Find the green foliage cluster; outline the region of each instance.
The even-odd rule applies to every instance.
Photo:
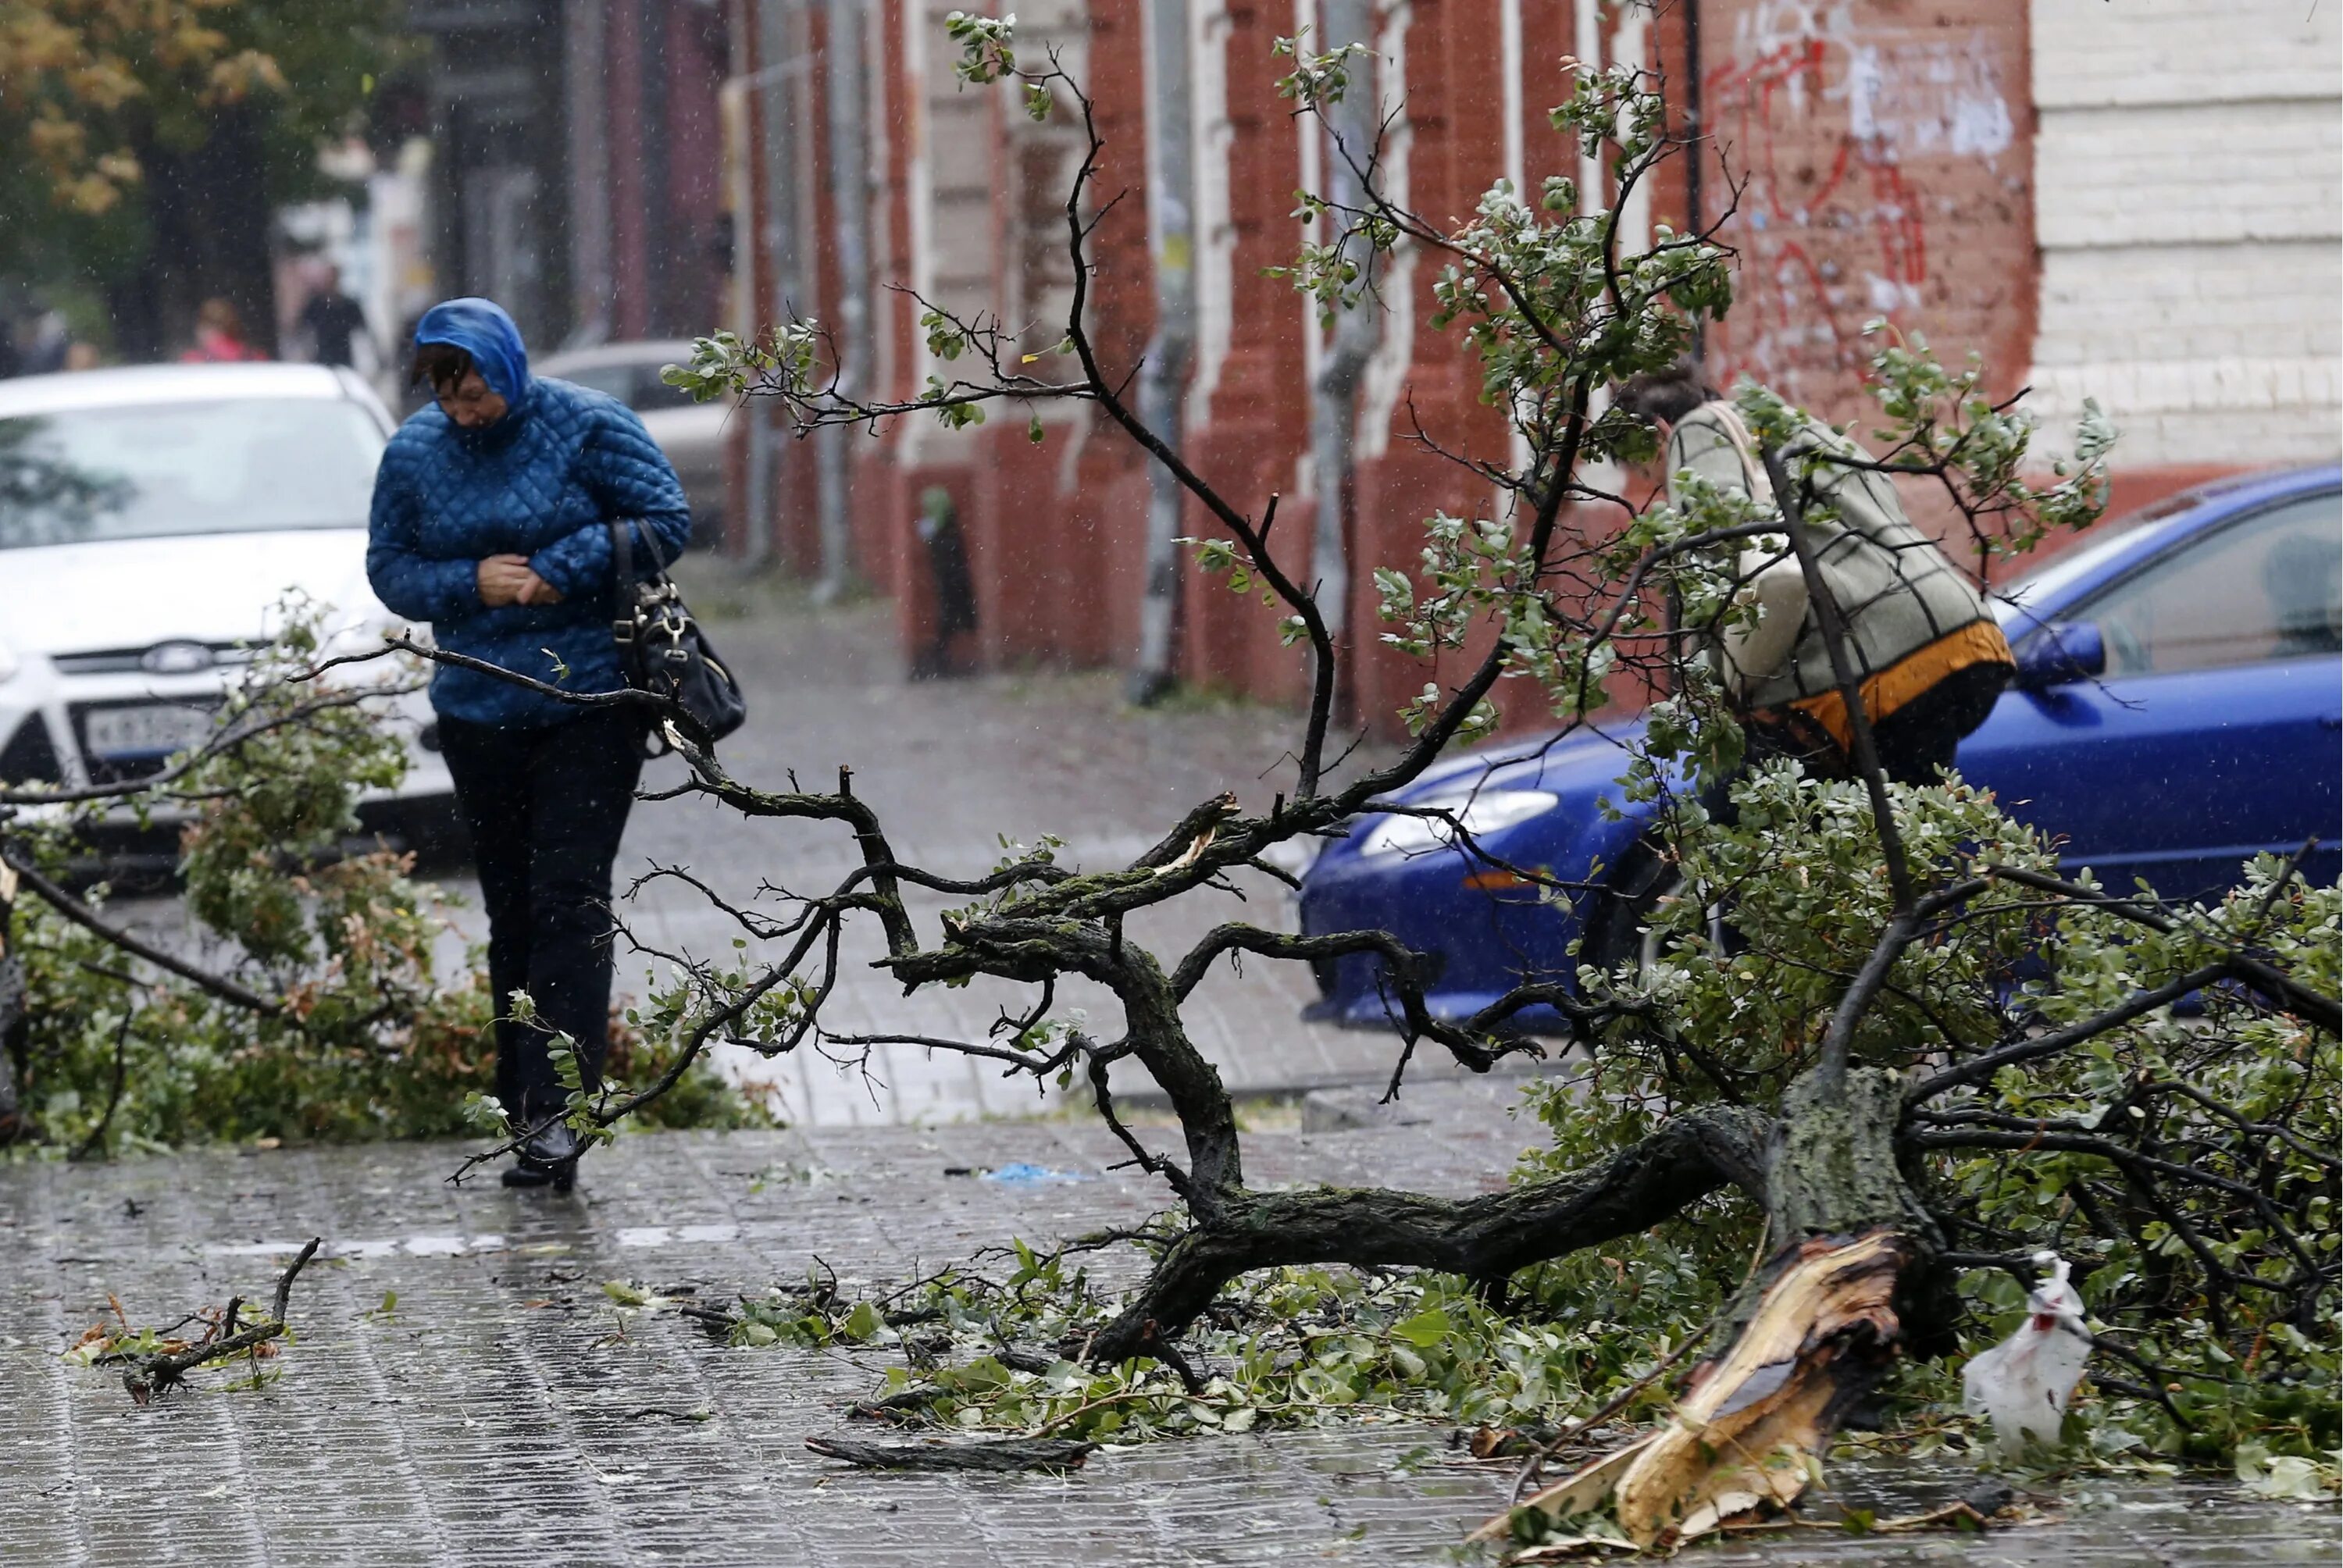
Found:
[[[1690,1239],[1722,1218],[1703,1210],[1636,1243],[1634,1262],[1606,1248],[1527,1273],[1503,1312],[1453,1275],[1294,1267],[1253,1274],[1217,1302],[1185,1350],[1195,1383],[1157,1360],[1097,1366],[1079,1359],[1082,1341],[1113,1315],[1113,1292],[1065,1257],[1013,1243],[1013,1266],[999,1278],[954,1268],[890,1293],[853,1292],[827,1277],[742,1301],[729,1332],[734,1345],[824,1349],[862,1347],[901,1354],[872,1403],[903,1424],[955,1431],[1051,1434],[1116,1442],[1348,1420],[1403,1418],[1494,1429],[1549,1432],[1629,1394],[1614,1414],[1624,1422],[1665,1410],[1666,1385],[1650,1375],[1707,1326],[1748,1265],[1747,1254],[1712,1270]]]
[[[25,970],[27,1029],[13,1066],[41,1151],[100,1154],[213,1141],[327,1141],[452,1136],[467,1132],[465,1101],[493,1089],[493,1000],[477,960],[450,982],[440,975],[433,952],[444,928],[443,894],[411,877],[411,857],[385,850],[341,854],[359,828],[356,809],[362,792],[395,787],[407,769],[405,744],[382,718],[383,687],[326,688],[292,678],[320,657],[317,614],[295,606],[278,639],[256,653],[221,709],[218,734],[244,736],[156,789],[102,808],[115,819],[184,813],[179,861],[187,928],[184,955],[275,1008],[262,1010],[147,965],[21,890],[7,938]],[[764,1115],[703,1064],[650,1111],[653,1125],[760,1125]],[[36,807],[0,828],[56,880],[70,880],[91,812]],[[614,1076],[649,1079],[673,1059],[625,1022],[614,1022],[608,1069]],[[85,895],[106,915],[106,889]]]
[[[315,196],[330,186],[317,166],[320,145],[364,128],[375,85],[419,57],[421,41],[400,30],[400,6],[376,0],[0,0],[0,143],[22,155],[0,160],[0,278],[35,284],[102,337],[106,318],[88,293],[136,277],[172,237],[156,230],[153,181],[185,177],[185,172],[155,165],[193,159],[235,126],[252,154],[242,176],[266,186],[269,206]]]

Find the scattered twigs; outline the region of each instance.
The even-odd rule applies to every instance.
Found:
[[[920,1440],[882,1442],[837,1432],[807,1437],[806,1447],[816,1453],[870,1469],[1012,1473],[1029,1470],[1063,1471],[1079,1468],[1101,1445],[1087,1441],[1014,1438],[970,1442]]]
[[[318,1250],[323,1238],[313,1238],[304,1246],[277,1281],[269,1316],[246,1328],[235,1327],[242,1303],[240,1298],[232,1299],[223,1314],[216,1336],[182,1351],[156,1352],[141,1355],[100,1358],[103,1362],[126,1361],[122,1381],[135,1402],[142,1405],[170,1392],[198,1366],[256,1350],[287,1333],[289,1296],[295,1280]]]
[[[1535,1448],[1517,1473],[1508,1493],[1510,1501],[1519,1502],[1523,1488],[1540,1476],[1544,1467],[1564,1445],[1624,1410],[1653,1384],[1704,1342],[1715,1326],[1713,1321],[1687,1337],[1644,1374],[1587,1417],[1567,1419],[1554,1438]]]

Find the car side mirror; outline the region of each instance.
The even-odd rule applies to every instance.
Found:
[[[2016,651],[2016,683],[2020,689],[2038,690],[2102,676],[2107,667],[2103,633],[2095,622],[2077,621],[2046,624]]]

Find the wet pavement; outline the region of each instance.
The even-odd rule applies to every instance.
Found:
[[[957,879],[981,876],[1011,843],[1032,844],[1047,832],[1066,840],[1061,864],[1122,865],[1158,841],[1189,809],[1227,789],[1257,811],[1291,783],[1296,718],[1259,705],[1185,699],[1146,712],[1127,705],[1118,674],[1037,670],[941,681],[907,682],[885,603],[830,608],[692,583],[751,699],[749,722],[721,748],[725,765],[745,783],[833,789],[841,766],[853,769],[853,790],[877,809],[898,858]],[[1302,1023],[1298,1013],[1317,994],[1306,966],[1255,960],[1218,965],[1184,1008],[1192,1039],[1242,1094],[1281,1094],[1329,1084],[1383,1083],[1398,1052],[1395,1036]],[[874,1050],[866,1072],[808,1051],[773,1062],[736,1055],[727,1064],[747,1079],[773,1085],[788,1119],[801,1125],[884,1125],[1032,1114],[1051,1104],[1028,1078],[1004,1081],[996,1065],[907,1046]],[[639,803],[619,857],[619,888],[657,866],[685,866],[735,904],[751,907],[764,883],[802,893],[830,891],[859,861],[851,839],[835,825],[749,820],[699,800]],[[961,989],[930,988],[909,998],[868,961],[882,953],[873,921],[850,925],[839,988],[824,1010],[837,1034],[900,1033],[981,1040],[1003,1010],[1026,1010],[1032,989],[981,980]],[[728,958],[741,929],[689,886],[665,879],[646,884],[621,914],[641,950],[620,958],[619,984],[638,995],[668,969],[659,953]],[[1242,873],[1239,896],[1206,890],[1131,920],[1129,939],[1151,944],[1167,969],[1212,925],[1237,919],[1292,930],[1290,893],[1268,876]],[[1101,989],[1075,978],[1059,985],[1058,1017],[1086,1014],[1094,1029],[1118,1032],[1114,1002]],[[647,790],[680,784],[685,770],[672,759],[650,767]],[[1114,1079],[1118,1094],[1145,1098],[1151,1086],[1123,1064]],[[930,940],[935,912],[966,899],[913,897]],[[1417,1059],[1428,1077],[1457,1070],[1425,1052]],[[476,900],[460,921],[481,936]]]
[[[0,1167],[0,1563],[35,1564],[612,1563],[971,1564],[1443,1563],[1496,1504],[1511,1475],[1450,1461],[1445,1429],[1406,1421],[1105,1451],[1070,1478],[889,1475],[848,1471],[803,1448],[883,1376],[883,1353],[726,1349],[673,1313],[623,1312],[599,1286],[621,1279],[713,1301],[803,1276],[818,1257],[848,1281],[895,1281],[1017,1235],[1041,1242],[1138,1218],[1161,1201],[1142,1181],[1108,1169],[1121,1150],[1086,1124],[1050,1121],[736,1134],[639,1134],[595,1157],[572,1198],[444,1183],[462,1151],[447,1144],[195,1154],[99,1166]],[[1803,1531],[1698,1552],[1705,1563],[2258,1564],[2337,1561],[2333,1510],[2245,1503],[2229,1486],[2127,1484],[2053,1523],[1986,1537],[1870,1539]],[[265,1294],[284,1255],[315,1233],[327,1247],[297,1285],[280,1379],[256,1392],[198,1389],[137,1409],[113,1372],[70,1367],[57,1353],[118,1301],[133,1322],[159,1325],[231,1293]],[[1364,1130],[1253,1135],[1249,1149],[1257,1181],[1380,1180],[1457,1194],[1501,1181],[1524,1131],[1497,1117]],[[1840,1466],[1833,1483],[1884,1517],[1943,1503],[1968,1484],[1960,1470]],[[945,1172],[1023,1161],[1084,1178],[1029,1187]]]
[[[907,681],[885,602],[817,608],[775,591],[713,581],[688,585],[750,696],[749,723],[721,747],[727,769],[749,785],[830,790],[850,767],[855,792],[876,807],[898,858],[952,879],[981,877],[1012,844],[1058,835],[1061,865],[1123,865],[1157,842],[1189,809],[1226,790],[1257,811],[1291,781],[1295,717],[1255,704],[1182,698],[1151,711],[1131,708],[1116,673],[1036,670],[924,682]],[[731,960],[742,927],[686,882],[645,877],[662,868],[682,868],[736,906],[778,915],[789,907],[765,890],[828,893],[860,863],[851,838],[837,825],[748,819],[701,799],[640,801],[633,810],[614,875],[628,939],[616,963],[618,994],[640,998],[669,973],[672,956]],[[773,1061],[719,1046],[716,1060],[742,1081],[768,1088],[779,1114],[795,1126],[916,1125],[1050,1112],[1060,1101],[1028,1077],[1003,1078],[999,1064],[912,1046],[881,1045],[864,1052],[804,1050]],[[1251,1098],[1290,1096],[1324,1086],[1384,1085],[1399,1053],[1397,1035],[1305,1023],[1299,1013],[1317,994],[1307,966],[1255,959],[1218,963],[1183,1007],[1192,1037],[1234,1091]],[[838,986],[823,1012],[837,1035],[903,1034],[982,1041],[1004,1010],[1026,1012],[1034,989],[983,980],[907,996],[870,961],[884,952],[873,920],[849,921]],[[1129,921],[1127,939],[1150,945],[1168,969],[1212,927],[1232,919],[1293,930],[1291,891],[1266,874],[1238,872],[1235,893],[1205,889]],[[439,957],[451,974],[487,933],[475,881],[461,873],[442,878],[458,899]],[[1060,982],[1054,1017],[1082,1021],[1107,1039],[1120,1032],[1116,1003],[1103,989],[1075,977]],[[149,896],[116,904],[137,930],[168,945],[184,940],[176,900]],[[1156,1099],[1152,1084],[1128,1060],[1113,1069],[1117,1097],[1141,1106]],[[967,899],[906,890],[927,939],[937,938],[936,913]],[[675,789],[688,773],[671,758],[646,769],[646,791]],[[1418,1052],[1410,1076],[1454,1079],[1462,1070],[1438,1052]]]

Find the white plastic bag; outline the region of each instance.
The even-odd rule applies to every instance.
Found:
[[[1964,1371],[1965,1411],[1991,1420],[1997,1447],[2004,1454],[2019,1451],[2027,1438],[2052,1447],[2058,1442],[2063,1414],[2086,1366],[2094,1341],[2086,1325],[2083,1299],[2069,1282],[2070,1264],[2052,1252],[2036,1253],[2035,1261],[2051,1271],[2028,1296],[2029,1316],[2006,1341],[1973,1357]]]

